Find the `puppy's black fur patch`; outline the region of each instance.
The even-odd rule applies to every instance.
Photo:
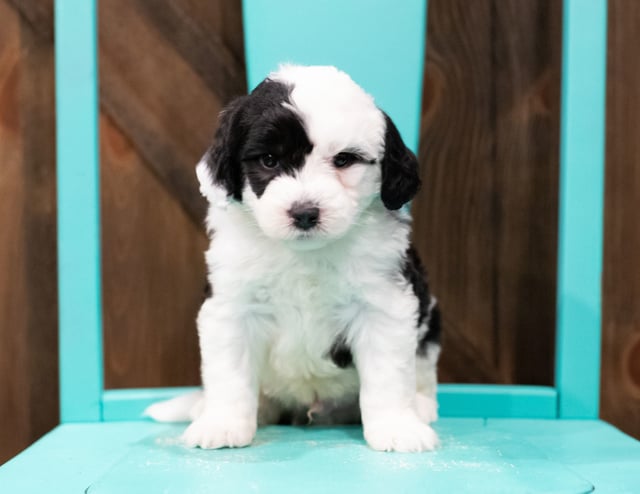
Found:
[[[266,79],[249,95],[234,100],[221,116],[220,123],[213,145],[207,153],[206,160],[215,182],[223,186],[234,199],[241,201],[244,184],[247,179],[255,195],[260,197],[271,180],[284,173],[292,174],[303,165],[305,156],[311,152],[313,146],[308,137],[302,121],[296,113],[283,104],[290,103],[291,88],[285,84]],[[264,166],[262,158],[268,154],[275,160],[276,166],[270,167]]]
[[[432,309],[429,315],[428,324],[428,331],[421,336],[418,341],[417,355],[426,356],[430,344],[440,344],[441,334],[441,315],[439,307],[436,304]]]
[[[204,287],[203,291],[204,299],[205,299],[209,298],[213,296],[213,289],[211,283],[208,281],[206,281]]]
[[[292,175],[303,166],[306,157],[311,151],[313,147],[299,118],[295,113],[285,107],[278,107],[267,110],[252,126],[241,152],[241,159],[243,170],[252,189],[257,196],[261,196],[271,180],[282,174]],[[276,163],[275,167],[267,168],[261,162],[261,157],[269,154]]]
[[[385,135],[385,149],[381,164],[382,181],[381,186],[381,198],[386,208],[390,210],[397,210],[412,199],[419,190],[421,183],[418,173],[418,162],[413,152],[406,147],[395,125],[388,115],[384,113],[386,126]]]
[[[422,324],[427,316],[430,302],[430,297],[426,273],[415,248],[411,245],[407,250],[405,256],[405,262],[403,268],[403,275],[407,281],[411,284],[414,293],[418,299],[419,305],[417,324],[418,328]]]
[[[245,130],[241,122],[242,111],[248,95],[232,101],[220,115],[220,122],[212,145],[207,151],[204,158],[214,182],[224,188],[229,196],[241,201],[243,184],[243,179],[237,156],[240,144],[244,139]]]
[[[411,245],[406,252],[402,272],[403,276],[412,287],[413,291],[419,302],[416,327],[419,331],[426,321],[427,331],[418,333],[417,355],[426,356],[429,344],[439,344],[441,336],[441,315],[437,302],[432,306],[426,273],[415,248]],[[343,336],[339,335],[333,343],[327,354],[336,366],[343,369],[353,365],[353,355]]]
[[[329,351],[329,356],[335,365],[343,369],[347,368],[353,365],[353,357],[350,349],[343,337],[339,336],[334,342],[331,347]]]
[[[428,343],[439,343],[441,331],[440,310],[436,303],[431,307],[431,298],[426,273],[415,248],[411,245],[407,250],[402,272],[404,277],[411,285],[414,293],[418,299],[419,303],[417,322],[417,327],[420,328],[426,321],[428,329],[425,333],[419,334],[418,347],[418,355],[426,355],[426,350]]]

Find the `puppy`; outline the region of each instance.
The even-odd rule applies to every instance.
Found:
[[[207,448],[240,447],[251,444],[259,424],[312,422],[324,424],[362,422],[366,443],[375,450],[413,452],[435,449],[439,439],[429,423],[437,419],[436,366],[439,353],[440,318],[435,299],[430,296],[422,266],[410,242],[411,218],[406,204],[415,196],[420,184],[416,157],[404,144],[393,122],[349,76],[333,67],[287,65],[272,74],[249,95],[236,99],[223,111],[214,142],[196,168],[202,191],[210,203],[206,222],[211,241],[206,258],[213,295],[204,301],[197,320],[202,359],[203,394],[152,406],[147,413],[156,419],[177,420],[196,401],[184,440],[188,446]]]

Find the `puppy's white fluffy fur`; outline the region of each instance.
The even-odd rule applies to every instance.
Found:
[[[439,439],[428,423],[437,418],[435,369],[440,346],[431,345],[425,358],[416,356],[417,335],[429,328],[416,328],[418,300],[400,268],[409,245],[410,216],[407,210],[389,211],[380,199],[381,161],[385,147],[385,118],[372,99],[345,74],[332,67],[284,66],[269,78],[291,86],[290,108],[302,121],[313,147],[297,173],[278,175],[259,196],[246,181],[240,201],[229,197],[229,191],[216,182],[204,161],[196,168],[202,191],[210,203],[206,222],[213,239],[205,257],[215,295],[204,302],[197,319],[202,358],[203,393],[154,405],[146,412],[157,420],[194,419],[183,436],[187,445],[205,448],[249,446],[255,434],[258,421],[268,423],[277,419],[279,409],[306,407],[311,414],[327,404],[359,403],[366,442],[375,450],[420,451],[435,449]],[[293,227],[289,211],[294,203],[305,201],[319,205],[321,225],[310,234]],[[340,369],[326,354],[338,337],[351,350],[355,366]],[[331,159],[345,149],[356,149],[366,161],[337,170]]]

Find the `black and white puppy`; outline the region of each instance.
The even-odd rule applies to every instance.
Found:
[[[309,421],[324,424],[362,422],[366,441],[374,450],[421,451],[435,449],[439,439],[429,423],[437,419],[436,366],[439,353],[439,315],[435,300],[430,296],[421,264],[410,242],[410,212],[403,206],[417,193],[420,183],[416,158],[406,147],[392,121],[349,76],[333,67],[287,65],[273,73],[250,94],[233,101],[222,114],[215,141],[196,168],[202,191],[210,203],[206,224],[212,240],[206,255],[213,295],[204,302],[197,320],[202,358],[203,393],[192,414],[193,421],[184,434],[186,445],[205,448],[239,447],[251,444],[258,424]],[[152,406],[147,413],[158,420],[183,418],[179,409],[194,400],[177,400]]]

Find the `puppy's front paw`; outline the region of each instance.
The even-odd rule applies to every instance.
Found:
[[[402,411],[397,413],[386,413],[382,416],[369,418],[364,424],[364,437],[370,447],[375,450],[382,451],[413,452],[432,451],[439,445],[438,437],[434,430],[420,419],[414,411]]]
[[[236,417],[229,415],[222,415],[218,414],[212,415],[205,413],[195,420],[186,430],[182,438],[185,445],[189,447],[199,447],[205,449],[215,449],[227,447],[242,447],[250,445],[255,435],[257,426],[256,418]]]

